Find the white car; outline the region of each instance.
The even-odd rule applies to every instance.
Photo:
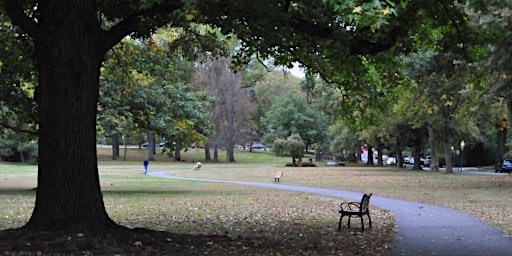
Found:
[[[397,161],[395,157],[388,157],[388,158],[385,162],[385,164],[389,166],[393,166],[397,164]]]
[[[431,156],[428,156],[424,158],[420,158],[420,161],[421,165],[426,166],[430,166],[431,158]]]

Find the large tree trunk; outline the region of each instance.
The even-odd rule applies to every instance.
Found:
[[[34,37],[36,63],[39,73],[39,84],[36,90],[36,98],[39,114],[39,154],[37,195],[33,215],[25,227],[48,230],[60,230],[78,228],[96,229],[115,226],[106,213],[100,188],[96,150],[96,121],[100,65],[105,53],[99,46],[97,37],[99,26],[96,14],[96,1],[81,1],[81,8],[74,8],[75,1],[43,1],[39,8],[42,15],[38,17],[39,25],[44,28],[44,36]]]

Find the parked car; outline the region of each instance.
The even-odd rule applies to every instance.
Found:
[[[428,156],[424,158],[420,158],[421,164],[423,166],[430,166],[431,158],[431,156]]]
[[[414,164],[414,158],[412,157],[405,156],[404,159],[404,164]]]
[[[257,143],[258,144],[253,144],[252,147],[254,149],[262,149],[266,148],[265,145]]]
[[[386,161],[385,162],[386,165],[391,166],[396,166],[397,162],[397,159],[394,157],[388,157]]]
[[[512,160],[510,159],[504,159],[501,164],[502,165],[499,165],[496,171],[496,172],[500,172],[500,173],[504,172],[511,173],[512,171]]]

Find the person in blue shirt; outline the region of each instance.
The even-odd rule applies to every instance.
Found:
[[[146,175],[148,171],[148,165],[149,163],[147,159],[146,158],[143,162],[144,168],[144,174]]]

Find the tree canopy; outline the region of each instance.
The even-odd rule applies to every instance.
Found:
[[[22,31],[11,36],[23,35],[23,39],[16,42],[27,47],[33,45],[33,54],[24,56],[33,59],[38,81],[34,93],[34,99],[37,104],[37,116],[39,140],[38,183],[34,212],[24,229],[37,230],[67,230],[71,232],[86,230],[104,231],[118,228],[105,211],[99,180],[96,151],[97,120],[101,66],[107,52],[125,37],[147,38],[161,26],[181,27],[191,33],[184,33],[182,41],[192,55],[200,42],[204,48],[214,50],[216,29],[197,34],[188,29],[199,23],[208,24],[226,35],[235,34],[241,45],[236,53],[235,64],[244,65],[255,55],[262,59],[273,57],[277,64],[290,66],[296,61],[314,73],[319,73],[326,81],[335,82],[346,91],[366,90],[361,84],[348,82],[356,79],[360,70],[365,70],[362,56],[377,54],[398,45],[401,51],[413,51],[410,39],[429,35],[426,30],[448,25],[463,29],[469,22],[458,1],[439,0],[433,1],[369,1],[279,1],[269,0],[255,1],[249,4],[244,0],[197,0],[169,1],[155,0],[87,1],[79,0],[59,1],[51,0],[39,1],[1,0],[0,11],[2,17],[8,16],[13,23],[7,21],[1,26],[10,28],[19,27]],[[465,37],[455,33],[446,35],[444,42],[449,46],[463,50],[465,45],[457,43]],[[20,85],[21,77],[13,77],[1,87]],[[16,61],[7,61],[4,65],[16,65]]]

